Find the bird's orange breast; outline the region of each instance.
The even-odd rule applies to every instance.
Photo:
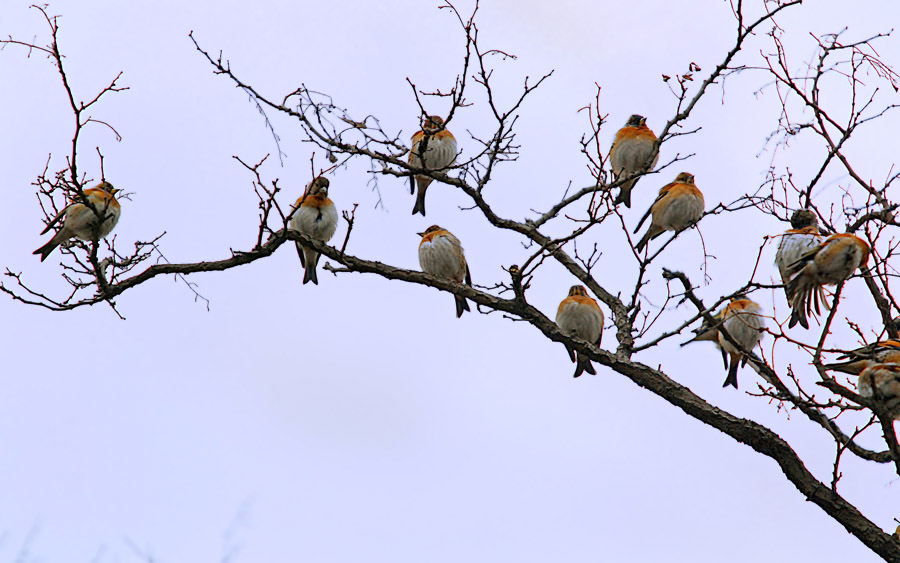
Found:
[[[317,195],[311,195],[299,198],[295,205],[298,204],[303,207],[311,207],[317,209],[333,205],[333,203],[327,196]]]
[[[449,234],[447,230],[438,230],[425,234],[422,238],[419,247],[423,244],[432,242],[435,237],[443,236]]]
[[[660,191],[660,195],[664,195],[670,197],[678,197],[692,195],[702,199],[703,197],[702,193],[695,185],[682,182],[673,182],[663,187]]]
[[[615,136],[614,143],[629,140],[641,139],[645,140],[654,141],[657,139],[656,135],[645,125],[638,127],[625,127],[619,130]]]
[[[90,199],[95,206],[105,206],[107,205],[114,208],[120,208],[120,205],[114,196],[102,189],[96,188],[90,188],[85,190],[84,191],[85,195]]]
[[[737,299],[728,304],[727,310],[732,311],[743,311],[750,308],[756,308],[756,303],[751,300],[747,299]]]
[[[819,230],[815,225],[811,225],[800,229],[790,229],[785,232],[785,234],[796,234],[815,235],[819,234]]]
[[[590,307],[599,311],[600,309],[599,305],[597,304],[595,300],[589,297],[580,295],[575,295],[567,297],[561,304],[560,308],[568,304],[575,304],[582,305]]]

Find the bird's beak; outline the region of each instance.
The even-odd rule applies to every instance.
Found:
[[[424,237],[425,233],[423,232],[419,232],[421,233],[416,233],[418,236],[423,237]]]

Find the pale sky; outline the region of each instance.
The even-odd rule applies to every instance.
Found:
[[[566,352],[526,324],[475,312],[456,320],[450,294],[364,275],[319,273],[320,286],[301,286],[302,270],[294,249],[287,245],[269,259],[222,273],[191,276],[210,310],[180,281],[160,277],[117,298],[123,322],[104,304],[57,314],[0,298],[5,361],[0,396],[0,561],[133,562],[141,551],[155,561],[313,562],[606,561],[876,561],[877,557],[787,483],[777,465],[604,368],[574,381]],[[237,75],[277,101],[301,84],[330,95],[355,116],[377,115],[386,129],[407,140],[418,126],[418,109],[405,78],[428,90],[449,88],[460,69],[464,37],[452,15],[430,0],[374,2],[124,2],[67,0],[51,4],[49,12],[61,15],[59,40],[75,95],[89,100],[118,73],[129,90],[106,97],[91,115],[116,126],[122,142],[101,126],[86,129],[79,169],[99,179],[98,145],[111,183],[128,193],[115,234],[119,249],[166,232],[160,247],[173,263],[221,259],[256,242],[257,209],[249,175],[231,156],[254,162],[272,152],[263,174],[284,187],[283,203],[292,202],[308,182],[310,153],[296,122],[269,112],[287,157],[280,167],[273,138],[253,104],[194,50],[189,32],[212,54],[222,50]],[[482,45],[518,55],[495,71],[500,100],[517,97],[523,78],[556,72],[520,109],[520,160],[500,166],[485,193],[500,213],[519,220],[558,201],[567,188],[591,182],[577,143],[589,126],[583,108],[602,85],[603,149],[632,112],[644,115],[657,132],[674,111],[674,99],[659,77],[683,72],[693,60],[704,78],[732,44],[735,25],[726,2],[678,3],[649,0],[614,4],[485,0],[478,20]],[[0,51],[0,183],[3,187],[1,264],[51,296],[66,294],[58,251],[42,264],[31,252],[46,240],[32,183],[52,152],[51,172],[65,166],[73,120],[55,68],[40,54],[12,45]],[[508,280],[502,268],[521,261],[530,253],[510,233],[496,233],[466,205],[464,194],[436,183],[429,189],[427,218],[409,215],[413,204],[405,179],[379,177],[383,209],[370,189],[366,162],[332,173],[330,195],[340,210],[360,204],[348,253],[418,270],[416,233],[436,222],[459,236],[476,284]],[[746,72],[713,89],[686,125],[703,130],[664,145],[660,161],[695,153],[690,160],[638,183],[625,223],[632,229],[661,186],[682,170],[693,172],[710,208],[756,189],[772,157],[765,143],[778,118],[777,98],[763,73]],[[686,336],[634,358],[662,369],[709,402],[767,425],[789,440],[816,477],[830,482],[835,444],[810,421],[749,395],[759,379],[748,367],[739,374],[742,390],[724,389],[720,356],[710,343],[677,348]],[[685,270],[708,304],[747,281],[763,237],[786,227],[752,210],[703,220],[710,283],[703,285],[703,252],[697,231],[687,231],[653,265],[643,310],[654,311],[666,297],[661,266]],[[839,1],[795,8],[780,19],[796,69],[813,55],[813,34],[849,28],[847,39],[864,39],[899,22],[900,6],[886,0],[852,13]],[[886,531],[900,515],[900,489],[890,466],[875,466],[846,455],[839,491]],[[847,146],[866,178],[883,182],[896,158],[894,114]],[[602,253],[597,277],[612,293],[631,294],[635,266],[613,224],[591,232]],[[5,0],[0,8],[0,36],[47,44],[49,29],[29,1]],[[459,111],[450,126],[465,156],[478,150],[467,132],[483,138],[492,131],[482,93],[471,83],[471,107]],[[550,317],[575,279],[549,262],[534,281],[528,299]],[[849,282],[838,318],[850,316],[868,332],[879,329],[875,310],[859,279]],[[804,182],[823,157],[820,143],[800,137],[780,159]],[[788,362],[812,384],[808,357],[779,342],[775,363],[782,372]],[[766,311],[783,320],[788,314],[782,292],[753,294]],[[848,178],[831,168],[820,197],[838,200]],[[673,306],[649,337],[677,326],[694,311]],[[764,250],[757,280],[777,275],[772,244]],[[761,36],[738,62],[755,66],[769,46]],[[885,61],[900,62],[900,46],[894,36],[878,44]],[[843,324],[829,341],[850,348],[857,342]],[[602,348],[615,349],[614,330],[607,326]],[[446,115],[446,102],[429,101],[429,112]],[[560,219],[547,232],[561,233],[572,224]],[[877,431],[861,441],[880,450]],[[797,330],[795,337],[814,339],[819,333]],[[344,240],[343,221],[332,243]]]

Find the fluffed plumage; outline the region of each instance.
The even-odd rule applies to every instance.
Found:
[[[714,341],[722,353],[724,363],[728,373],[722,387],[731,386],[738,388],[737,373],[739,365],[745,365],[748,357],[734,345],[726,339],[721,329],[725,330],[743,349],[750,351],[760,342],[765,324],[761,308],[756,302],[742,296],[734,298],[725,308],[713,315],[717,322],[712,325],[706,321],[695,332],[696,336],[682,345],[697,341]]]
[[[575,285],[570,288],[568,295],[559,305],[556,318],[557,324],[563,331],[588,341],[596,345],[600,344],[602,334],[604,319],[601,309],[595,300],[588,296],[586,289],[580,285]],[[596,372],[589,358],[567,346],[566,348],[571,360],[576,363],[576,370],[574,375],[577,379],[584,371],[595,376]]]
[[[850,277],[858,267],[866,263],[870,252],[868,244],[854,235],[846,233],[832,235],[819,245],[788,266],[787,272],[789,279],[786,285],[786,294],[791,297],[790,303],[792,310],[789,328],[799,323],[803,328],[809,328],[807,317],[815,310],[816,315],[821,314],[820,304],[828,311],[830,307],[826,300],[822,286],[840,283]]]
[[[658,161],[659,155],[655,147],[657,137],[646,125],[646,118],[639,115],[631,115],[625,126],[617,132],[609,152],[609,158],[612,171],[616,180],[630,177],[640,173],[652,170]],[[614,203],[623,203],[627,208],[631,208],[631,192],[640,177],[623,182],[620,188],[620,192]]]
[[[97,186],[84,190],[84,194],[94,209],[82,202],[72,202],[59,212],[40,234],[48,233],[58,223],[62,220],[62,226],[55,234],[50,241],[33,252],[41,256],[43,262],[57,246],[73,237],[86,241],[92,241],[104,238],[111,232],[118,222],[121,212],[120,204],[114,196],[119,191],[106,181],[101,181]]]
[[[448,130],[444,129],[444,120],[438,116],[429,116],[425,119],[422,129],[412,136],[412,148],[409,153],[408,162],[411,167],[420,168],[436,171],[443,171],[454,164],[457,156],[457,143],[455,138]],[[412,214],[420,213],[425,217],[425,194],[428,187],[434,180],[426,175],[416,175],[410,178],[411,194],[418,186],[418,192]]]
[[[471,276],[460,241],[452,233],[434,224],[418,235],[422,237],[418,249],[419,262],[423,272],[461,284],[472,285]],[[457,318],[461,317],[464,311],[471,311],[465,298],[454,294]]]
[[[658,197],[641,219],[633,232],[637,233],[647,218],[652,215],[650,227],[647,232],[638,243],[635,248],[639,252],[645,247],[647,243],[666,231],[672,231],[679,232],[695,224],[703,215],[705,204],[703,195],[694,183],[694,177],[691,173],[681,172],[674,181],[660,189]]]
[[[805,208],[794,212],[791,221],[792,228],[782,235],[776,254],[775,262],[780,274],[788,303],[793,302],[793,296],[788,290],[788,283],[790,278],[789,271],[790,266],[819,246],[824,239],[819,232],[815,213]]]
[[[860,396],[870,399],[879,403],[889,416],[895,419],[900,419],[900,365],[892,363],[879,363],[866,368],[859,376],[858,387]]]
[[[307,188],[303,196],[296,201],[290,223],[291,229],[305,234],[324,243],[329,241],[334,234],[338,223],[338,214],[333,202],[327,197],[330,184],[328,179],[320,176],[314,179]],[[304,267],[303,285],[309,282],[318,283],[316,268],[320,257],[319,253],[296,242],[296,247],[301,263]]]

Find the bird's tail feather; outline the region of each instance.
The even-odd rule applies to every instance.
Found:
[[[55,249],[59,246],[62,240],[59,236],[58,232],[54,237],[50,239],[47,243],[39,248],[32,253],[36,255],[40,253],[42,263],[52,252]]]
[[[585,372],[592,375],[597,375],[596,371],[590,359],[586,357],[581,354],[576,352],[577,361],[576,366],[576,370],[573,376],[576,378],[580,376]]]
[[[467,301],[464,297],[458,296],[454,296],[456,305],[456,314],[457,318],[461,317],[464,311],[471,311]]]
[[[627,209],[631,207],[631,191],[638,180],[635,179],[625,183],[621,186],[619,194],[613,203],[616,204],[623,203]]]
[[[739,360],[732,356],[727,377],[722,387],[732,386],[736,389],[738,389],[737,370],[738,370]]]
[[[303,280],[303,284],[311,282],[318,286],[317,272],[316,270],[320,255],[316,252],[303,249],[303,253],[306,255],[304,276]]]
[[[418,192],[416,196],[416,201],[411,214],[421,213],[424,217],[426,215],[425,208],[425,196],[428,185],[431,183],[431,178],[424,178],[420,179],[417,179],[418,188]]]

